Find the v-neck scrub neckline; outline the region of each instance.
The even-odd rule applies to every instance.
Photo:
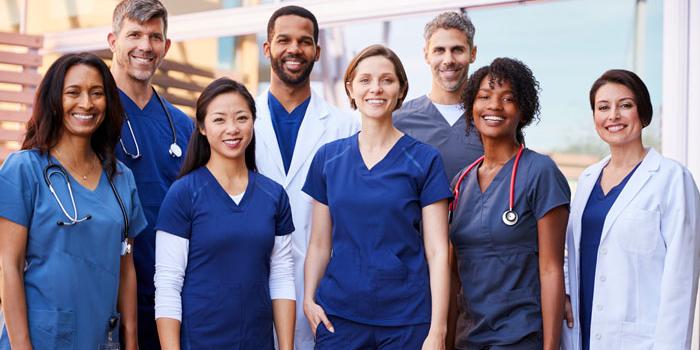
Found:
[[[400,154],[403,151],[402,148],[409,138],[406,134],[403,134],[394,144],[381,160],[376,163],[369,169],[362,156],[359,146],[359,132],[352,136],[351,140],[352,149],[358,163],[360,172],[364,175],[371,175],[380,171],[386,167],[390,167],[392,163]]]
[[[256,174],[252,171],[248,170],[248,183],[241,199],[239,203],[235,203],[229,195],[206,166],[204,166],[199,169],[194,171],[201,171],[204,176],[210,181],[211,186],[217,189],[215,192],[221,201],[226,204],[234,211],[243,211],[248,201],[247,202],[248,197],[252,196],[255,188],[255,182]]]

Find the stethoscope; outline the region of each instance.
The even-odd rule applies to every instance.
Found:
[[[521,144],[515,158],[510,180],[509,199],[509,209],[502,214],[502,220],[505,225],[510,226],[516,225],[519,217],[514,207],[515,182],[519,161],[524,149],[524,145]],[[454,199],[449,206],[449,222],[451,223],[453,215],[457,205],[459,197],[459,191],[462,181],[471,170],[483,161],[484,156],[481,157],[468,166],[466,170],[459,177],[454,189]]]
[[[48,163],[44,170],[44,179],[52,195],[58,204],[67,221],[57,220],[57,226],[71,226],[90,219],[93,217],[89,214],[79,218],[74,196],[67,172],[63,167],[52,162],[50,154],[47,155]],[[123,218],[122,243],[121,256],[131,253],[131,245],[127,242],[128,234],[129,220],[125,206],[112,180],[107,176],[108,181],[114,195],[119,205]],[[70,215],[63,204],[53,186],[51,179],[55,175],[60,175],[66,183],[74,215]]]
[[[162,99],[153,87],[152,90],[165,113],[169,123],[170,128],[172,133],[172,137],[173,141],[168,150],[169,154],[173,157],[178,158],[182,156],[182,149],[178,146],[177,141],[176,129],[175,128],[173,118],[164,104]],[[142,155],[132,127],[130,123],[129,117],[125,114],[126,124],[128,128],[136,149],[136,153],[134,154],[128,152],[123,141],[121,136],[119,141],[123,151],[126,155],[133,159],[139,159]]]

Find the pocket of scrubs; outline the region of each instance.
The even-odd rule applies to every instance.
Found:
[[[621,215],[615,224],[613,229],[616,236],[616,240],[619,246],[624,250],[631,253],[640,254],[649,254],[655,250],[661,238],[660,225],[660,213],[657,211],[652,211],[634,208],[629,208]]]
[[[43,349],[61,350],[66,349],[74,349],[76,327],[75,313],[66,311],[36,310],[29,310],[27,311],[30,336],[33,348],[38,350]]]
[[[427,280],[420,279],[417,275],[410,273],[408,269],[400,259],[392,254],[386,254],[381,266],[375,266],[371,272],[375,302],[374,308],[378,319],[381,319],[394,316],[405,312],[409,301],[420,304],[422,298],[429,298],[429,293],[426,293]],[[431,300],[423,300],[429,302]]]
[[[655,325],[650,323],[644,323],[622,322],[621,343],[621,348],[627,350],[644,350],[653,348],[654,344]]]
[[[487,297],[487,301],[494,303],[505,303],[505,302],[513,304],[522,302],[526,304],[530,304],[532,302],[537,303],[538,296],[533,288],[527,287],[504,292],[490,293]]]

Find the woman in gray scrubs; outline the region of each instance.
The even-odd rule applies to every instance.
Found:
[[[453,219],[450,230],[450,237],[454,246],[460,281],[464,287],[464,301],[467,311],[475,322],[467,337],[467,349],[558,349],[564,302],[563,252],[570,191],[566,180],[551,159],[524,147],[523,129],[539,115],[538,84],[529,68],[520,61],[507,58],[498,58],[489,65],[478,70],[470,77],[463,99],[466,118],[470,118],[478,131],[484,146],[484,156],[461,171],[453,183],[455,199],[451,206]]]

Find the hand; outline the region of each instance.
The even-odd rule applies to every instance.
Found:
[[[334,333],[334,329],[325,312],[322,307],[317,304],[313,301],[306,301],[305,299],[303,309],[308,321],[314,336],[316,336],[316,330],[321,321],[329,332]]]
[[[422,346],[422,350],[446,350],[445,339],[445,333],[440,334],[432,331],[430,331],[424,342]]]
[[[570,297],[567,295],[565,298],[565,319],[567,323],[568,328],[573,328],[574,323],[573,316],[573,312]]]

